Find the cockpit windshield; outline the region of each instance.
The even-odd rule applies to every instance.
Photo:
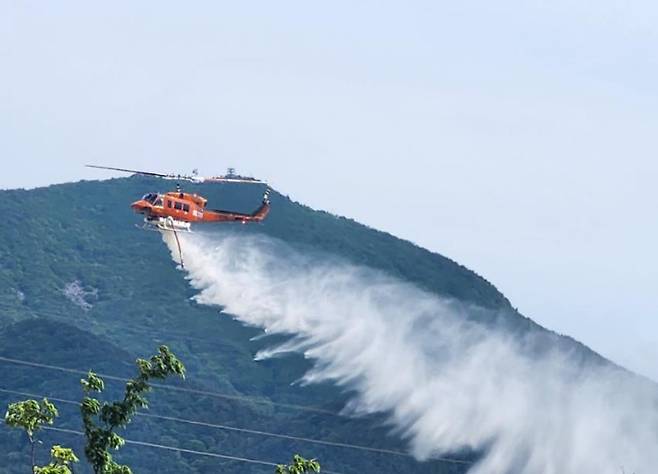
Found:
[[[158,197],[157,193],[147,193],[149,194],[145,194],[142,198],[142,200],[146,201],[152,204],[154,204],[154,203]]]

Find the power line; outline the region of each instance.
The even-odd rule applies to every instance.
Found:
[[[345,415],[329,410],[317,407],[283,403],[260,399],[255,397],[244,396],[225,394],[209,391],[179,387],[153,383],[153,387],[163,388],[168,390],[179,391],[201,395],[240,401],[245,401],[256,404],[262,404],[297,410],[320,413],[326,415],[341,417],[345,417]],[[38,367],[66,371],[73,373],[78,373],[86,375],[88,371],[82,371],[78,369],[72,369],[44,364],[40,364],[28,361],[0,357],[0,359],[8,362],[21,363]],[[168,333],[163,332],[156,328],[153,329],[161,334],[155,334],[141,327],[126,325],[122,323],[123,328],[137,333],[148,334],[153,339],[158,339],[153,336],[168,337]],[[58,313],[39,310],[29,310],[34,314],[41,314],[70,323],[64,318]],[[207,343],[212,342],[192,335],[186,335],[182,333],[172,333],[174,336]],[[104,374],[97,374],[111,380],[126,381],[128,380],[125,378]]]
[[[141,441],[125,439],[126,444],[130,444],[140,446],[145,446],[173,451],[210,457],[226,459],[275,467],[278,464],[270,462],[222,454],[176,447]],[[52,427],[41,427],[45,430],[73,434],[80,436],[85,436],[84,432],[76,430]]]
[[[157,419],[224,430],[251,434],[297,441],[329,446],[345,448],[384,454],[395,455],[412,458],[409,454],[399,451],[382,448],[376,448],[340,442],[329,441],[270,432],[237,427],[226,425],[212,423],[154,414],[138,412],[137,416]],[[52,401],[79,406],[81,402],[43,395],[0,388],[0,392],[35,398],[47,398]],[[458,460],[449,460],[455,462],[461,462]],[[445,462],[449,459],[443,459]]]
[[[407,457],[412,457],[403,452],[381,448],[375,448],[347,443],[329,441],[283,434],[243,428],[234,427],[230,426],[197,421],[159,415],[153,415],[146,413],[140,413],[144,416],[171,421],[196,425],[226,430],[277,438],[285,439],[294,441],[305,442],[322,445],[345,448],[384,454],[388,454]]]
[[[140,413],[141,416],[149,417],[184,423],[258,435],[268,436],[299,441],[360,450],[409,457],[413,457],[408,454],[400,451],[356,445],[345,443],[327,441],[268,432],[235,427],[173,417]],[[315,407],[282,403],[245,396],[224,394],[216,392],[152,383],[153,387],[180,392],[259,404],[278,406],[283,408],[320,413],[340,417],[346,416],[341,414]],[[21,365],[78,374],[87,375],[88,371],[81,370],[11,358],[0,356],[0,361]],[[460,464],[472,464],[474,462],[452,458],[435,457],[431,460],[449,463]],[[102,377],[111,380],[126,382],[128,378],[99,373],[96,374]],[[53,400],[65,403],[79,403],[73,401],[48,397]],[[0,391],[11,393],[11,391],[1,388]],[[19,392],[17,393],[25,396],[35,396]]]
[[[201,451],[177,447],[142,441],[132,440],[124,438],[125,443],[129,445],[141,446],[195,455],[223,459],[261,465],[271,467],[275,467],[279,464],[271,462],[255,459],[236,456],[205,451]],[[83,436],[86,434],[78,430],[50,427],[43,427],[43,429],[47,431],[60,432],[79,436]],[[340,474],[340,473],[333,471],[323,471],[328,474]]]
[[[216,392],[155,383],[151,383],[152,386],[166,390],[181,392],[232,400],[241,401],[257,404],[271,405],[289,409],[319,413],[339,417],[344,417],[344,415],[328,410],[316,407],[274,402],[267,400],[254,397],[227,394]],[[0,361],[21,365],[65,372],[81,375],[87,375],[88,371],[29,361],[5,357],[0,356]],[[107,374],[97,373],[97,375],[110,380],[125,382],[129,380],[128,378],[111,375]]]
[[[138,412],[136,416],[158,419],[225,430],[285,439],[335,447],[339,447],[384,454],[388,454],[412,458],[412,456],[404,452],[382,448],[376,448],[346,443],[329,441],[283,434],[230,426],[180,418],[154,414]],[[0,388],[0,392],[29,397],[44,398],[54,401],[79,406],[81,402],[59,398]],[[472,462],[453,458],[440,457],[436,457],[431,460],[457,464],[472,464]]]

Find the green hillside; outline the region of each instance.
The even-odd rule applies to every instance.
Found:
[[[160,388],[153,393],[150,413],[207,423],[203,425],[140,416],[125,432],[126,438],[207,453],[217,453],[282,463],[295,451],[321,458],[324,469],[344,473],[392,473],[396,472],[465,473],[469,464],[438,461],[419,463],[406,456],[334,446],[208,426],[222,425],[399,451],[405,446],[378,417],[355,420],[336,415],[348,395],[329,385],[306,387],[292,384],[307,370],[308,362],[297,356],[256,362],[252,356],[269,341],[251,339],[259,333],[190,300],[193,292],[176,268],[158,234],[135,229],[140,220],[127,205],[146,192],[168,190],[172,182],[140,177],[94,182],[82,182],[32,190],[0,191],[0,211],[5,218],[0,230],[0,348],[0,405],[23,398],[10,390],[69,400],[80,399],[79,372],[55,369],[93,370],[118,377],[130,377],[134,358],[151,354],[160,343],[167,343],[188,367],[187,381],[175,383],[187,391]],[[583,360],[602,361],[578,343],[546,331],[516,312],[502,294],[486,280],[453,261],[353,221],[311,209],[274,192],[270,218],[260,226],[233,226],[234,232],[264,233],[308,250],[330,253],[350,261],[376,268],[444,296],[468,302],[488,310],[472,313],[486,324],[521,333],[535,332],[533,350],[539,351],[560,343],[583,355]],[[129,463],[139,472],[273,472],[267,467],[196,454],[127,446],[119,455],[119,461]],[[189,186],[187,190],[203,192],[213,206],[250,211],[258,202],[262,189],[224,185]],[[0,473],[24,472],[29,452],[19,433],[0,427]],[[62,415],[56,426],[78,430],[80,426],[75,404],[57,403]],[[46,433],[44,439],[73,445],[81,455],[80,438],[64,433]],[[117,394],[122,383],[111,380],[109,393]],[[54,367],[38,367],[15,362],[26,361]]]

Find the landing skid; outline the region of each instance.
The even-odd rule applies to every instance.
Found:
[[[154,228],[154,230],[159,230],[179,232],[191,232],[191,224],[188,222],[176,220],[171,217],[153,217],[149,218],[144,218],[144,226],[150,226]]]
[[[169,232],[173,232],[194,233],[190,229],[184,230],[186,229],[174,228],[154,223],[146,222],[142,224],[135,224],[135,227],[142,230],[158,232],[161,231]]]

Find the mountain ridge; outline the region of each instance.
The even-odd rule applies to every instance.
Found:
[[[316,386],[290,386],[309,368],[309,362],[297,357],[256,362],[252,358],[268,342],[256,338],[260,330],[246,327],[190,300],[194,293],[176,269],[157,233],[140,232],[131,224],[140,222],[127,205],[146,192],[163,190],[172,183],[151,178],[135,177],[98,181],[83,181],[27,190],[0,190],[0,210],[7,221],[0,231],[0,309],[0,342],[23,344],[25,358],[39,349],[30,346],[35,324],[44,323],[49,330],[38,332],[43,347],[50,339],[60,364],[69,361],[74,369],[75,352],[58,344],[56,325],[99,348],[106,345],[115,356],[109,368],[126,367],[132,360],[116,360],[148,355],[161,343],[168,342],[188,367],[188,379],[208,391],[261,397],[275,404],[265,410],[204,403],[203,412],[233,413],[233,422],[240,423],[253,419],[275,431],[290,429],[309,437],[318,436],[403,450],[405,440],[389,435],[380,417],[338,421],[316,414],[311,416],[322,425],[316,434],[305,426],[304,416],[292,415],[276,407],[280,404],[317,406],[336,412],[350,395],[327,384]],[[302,250],[335,255],[354,264],[368,266],[442,296],[470,303],[485,310],[474,314],[482,323],[521,335],[530,334],[539,351],[561,345],[579,353],[583,363],[607,363],[603,358],[578,342],[551,332],[518,313],[495,286],[474,272],[448,258],[351,220],[296,203],[286,196],[275,192],[272,196],[272,212],[266,223],[256,226],[233,226],[235,232],[247,235],[262,233]],[[225,439],[206,431],[198,436],[191,430],[164,429],[149,423],[149,431],[171,443],[175,433],[202,441],[206,449],[218,449],[223,443],[240,452],[255,451],[260,457],[282,461],[294,446]],[[326,468],[346,472],[395,472],[408,462],[378,456],[365,459],[315,446],[298,446],[300,450],[326,460]],[[188,190],[202,193],[213,202],[222,202],[222,206],[248,212],[259,199],[259,189],[227,185],[189,185]],[[416,472],[465,472],[465,464],[412,461]],[[197,412],[184,405],[198,403],[189,398],[184,402],[166,398],[165,407],[192,416]],[[182,457],[172,468],[204,473],[208,466]],[[19,446],[13,436],[8,456],[0,454],[0,464],[6,465],[15,458]],[[21,377],[21,390],[38,392],[40,385]],[[239,472],[264,472],[249,466]],[[136,427],[137,435],[147,437],[149,433]],[[63,422],[72,427],[72,412]],[[467,461],[474,458],[471,453],[461,453]],[[11,398],[4,394],[0,399],[4,404]],[[75,394],[66,388],[67,397]]]

